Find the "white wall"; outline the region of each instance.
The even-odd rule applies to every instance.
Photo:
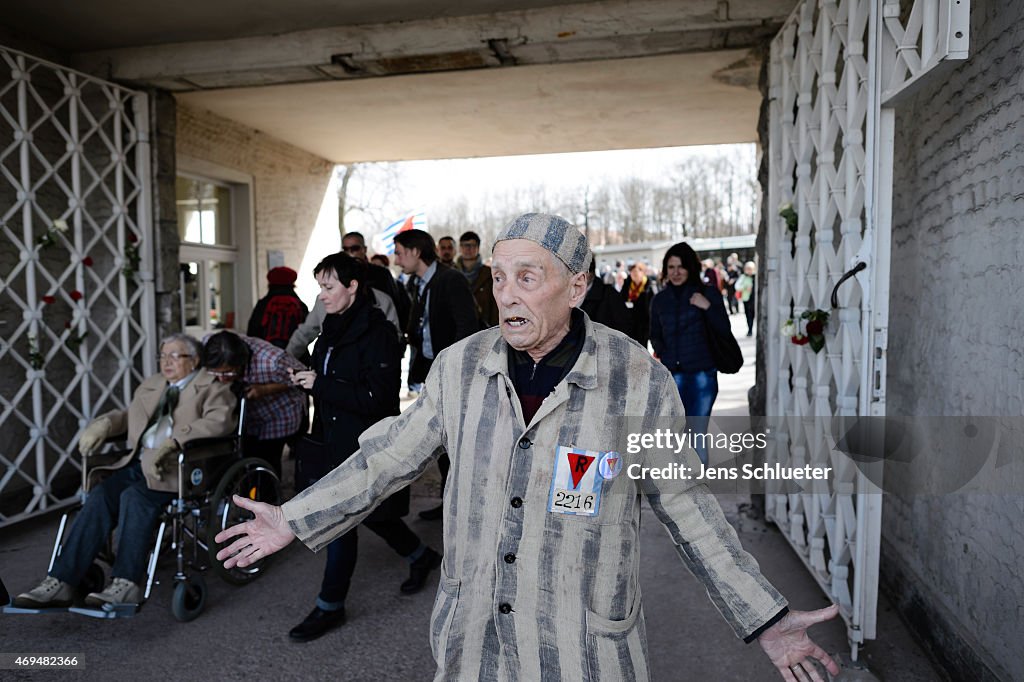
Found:
[[[1020,269],[1024,256],[1024,90],[1021,78],[1024,35],[1024,4],[1011,0],[976,0],[972,4],[971,59],[898,110],[896,148],[891,309],[888,364],[888,410],[893,415],[956,415],[1020,417],[1024,414],[1024,346],[1020,324],[1024,314]],[[1016,444],[1015,460],[997,469],[991,460],[976,479],[976,488],[1002,490],[1005,494],[886,495],[883,516],[883,581],[898,592],[900,607],[950,669],[973,679],[1024,679],[1024,659],[1019,648],[1024,634],[1024,483],[1024,470],[1019,453],[1024,437],[1018,420],[1002,419],[1002,437]],[[952,475],[969,453],[949,444],[929,454],[933,476]]]

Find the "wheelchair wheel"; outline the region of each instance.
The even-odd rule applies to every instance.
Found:
[[[246,458],[231,466],[221,479],[210,502],[208,541],[210,563],[216,573],[229,584],[243,585],[256,579],[266,568],[271,558],[267,557],[245,568],[236,567],[226,570],[221,562],[216,559],[216,555],[225,545],[214,542],[214,537],[222,530],[253,518],[251,513],[235,505],[232,501],[232,494],[275,505],[281,503],[281,483],[269,463],[257,458]]]
[[[172,597],[171,607],[172,613],[178,622],[190,622],[200,615],[204,608],[207,594],[207,587],[201,574],[196,574],[176,583]]]

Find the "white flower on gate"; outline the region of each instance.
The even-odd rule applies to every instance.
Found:
[[[783,323],[781,327],[781,335],[786,338],[790,338],[796,335],[798,330],[795,322],[791,317]]]
[[[66,233],[68,229],[68,225],[65,220],[61,219],[57,219],[53,221],[52,227],[53,229],[62,233]]]

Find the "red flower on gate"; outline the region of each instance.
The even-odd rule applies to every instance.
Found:
[[[50,295],[45,295],[42,297],[43,303],[49,305],[55,303],[56,300],[54,296]]]
[[[92,267],[94,263],[93,259],[89,256],[87,256],[82,259],[82,264],[88,267]]]
[[[137,236],[132,232],[128,231],[126,235],[127,240],[131,243],[136,243],[138,240]]]
[[[796,335],[791,338],[791,342],[795,345],[804,345],[808,344],[810,340],[808,336],[802,335]]]
[[[71,299],[75,301],[79,301],[83,298],[83,294],[77,290],[72,290],[70,294]]]
[[[821,335],[824,330],[824,326],[821,321],[816,319],[811,319],[806,325],[806,331],[808,336]]]

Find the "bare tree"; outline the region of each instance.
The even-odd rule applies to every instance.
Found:
[[[355,163],[336,166],[335,171],[340,181],[338,189],[339,207],[339,230],[343,236],[348,231],[347,218],[354,213],[362,213],[368,222],[381,228],[390,221],[395,212],[394,206],[403,204],[402,173],[399,163],[389,162],[387,163]]]
[[[439,208],[433,207],[429,216],[430,231],[437,236],[448,234],[456,237],[469,229],[478,232],[485,244],[491,244],[498,231],[514,216],[531,211],[560,213],[587,230],[591,243],[604,245],[662,239],[671,239],[748,234],[756,229],[760,190],[756,182],[756,155],[751,147],[739,147],[684,159],[655,179],[632,176],[589,179],[584,185],[562,186],[541,183],[503,184],[498,188],[475,195],[455,193]],[[383,226],[408,207],[403,197],[400,164],[362,164],[340,167],[342,209],[347,215],[356,210]]]

